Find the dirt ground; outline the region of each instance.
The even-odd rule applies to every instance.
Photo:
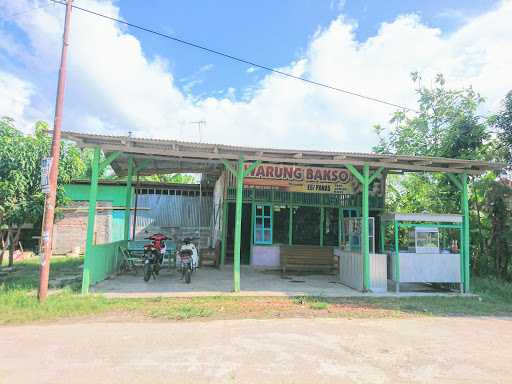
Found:
[[[512,318],[451,318],[361,319],[289,319],[174,322],[127,322],[122,319],[105,319],[98,321],[59,322],[55,325],[41,324],[0,328],[0,383],[264,383],[508,383],[512,381],[510,366],[512,359]]]

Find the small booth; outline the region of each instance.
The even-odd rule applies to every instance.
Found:
[[[459,246],[462,242],[463,219],[462,215],[450,214],[431,214],[394,213],[381,216],[381,252],[388,251],[389,278],[395,284],[396,292],[400,292],[400,283],[455,284],[463,291],[462,278],[464,265]],[[386,234],[392,234],[390,241],[386,244]]]

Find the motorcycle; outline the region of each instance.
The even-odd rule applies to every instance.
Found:
[[[177,252],[177,256],[176,260],[178,269],[181,271],[182,275],[181,279],[184,279],[187,284],[190,284],[192,272],[196,270],[198,265],[198,254],[197,249],[193,243],[191,238],[185,238],[180,248]]]
[[[148,282],[152,275],[156,280],[156,277],[159,273],[163,260],[164,255],[166,251],[165,240],[168,240],[168,237],[160,233],[157,233],[145,238],[146,239],[151,240],[151,243],[144,245],[144,264],[143,262],[144,281]]]

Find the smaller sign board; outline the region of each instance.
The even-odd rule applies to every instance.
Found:
[[[50,181],[49,179],[50,175],[50,170],[52,159],[51,157],[46,157],[41,159],[41,189],[43,193],[48,194],[50,191]]]

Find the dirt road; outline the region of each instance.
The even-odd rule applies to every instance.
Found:
[[[0,328],[0,383],[211,383],[482,383],[512,383],[512,319],[438,318],[413,318],[409,319],[302,319],[242,320],[194,322],[96,322],[84,321],[73,324],[39,325]]]

